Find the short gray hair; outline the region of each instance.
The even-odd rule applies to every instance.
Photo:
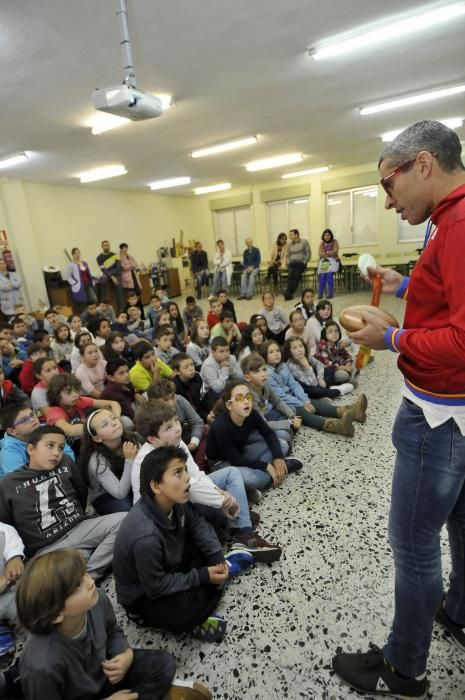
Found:
[[[427,151],[437,154],[437,160],[442,170],[448,173],[458,170],[465,170],[461,157],[462,148],[459,138],[454,130],[437,121],[431,120],[424,120],[415,123],[405,129],[391,142],[384,149],[378,162],[378,168],[384,160],[388,158],[390,166],[395,167],[413,158],[422,151]]]

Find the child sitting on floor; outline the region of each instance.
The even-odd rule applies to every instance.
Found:
[[[317,352],[315,356],[324,366],[324,378],[327,384],[343,384],[351,381],[353,366],[353,361],[348,351],[340,343],[342,336],[341,330],[339,326],[334,320],[327,323],[321,332],[321,339],[318,344]]]
[[[336,407],[326,400],[309,399],[300,385],[294,378],[288,367],[282,360],[281,348],[275,341],[269,340],[264,343],[261,348],[261,354],[268,366],[268,379],[269,385],[282,400],[294,409],[297,415],[301,417],[304,425],[315,429],[350,437],[354,437],[354,428],[351,420],[365,421],[366,398],[363,393],[352,407]]]
[[[281,484],[288,472],[300,470],[303,466],[300,460],[291,458],[284,459],[281,445],[276,434],[259,413],[253,409],[251,392],[244,380],[237,380],[228,383],[222,395],[224,410],[211,424],[207,439],[207,456],[210,466],[214,470],[230,464],[240,469],[247,490],[260,490],[272,484],[276,486]]]
[[[230,567],[225,560],[218,538],[213,528],[195,509],[189,501],[190,481],[186,463],[186,453],[180,447],[168,446],[150,451],[143,459],[140,472],[140,486],[141,498],[128,513],[115,543],[113,565],[117,598],[130,616],[148,625],[178,633],[190,631],[198,638],[207,641],[218,641],[223,638],[227,621],[213,613],[222,595],[222,589],[231,574],[240,573],[253,563],[253,556],[246,551],[230,555]]]
[[[153,380],[157,380],[160,376],[167,377],[172,376],[173,372],[171,368],[159,358],[156,358],[154,350],[148,341],[139,341],[133,348],[133,354],[135,359],[135,363],[131,368],[129,374],[131,382],[136,392],[145,392],[152,383]]]
[[[315,355],[317,348],[317,343],[309,324],[306,324],[303,314],[300,310],[293,310],[289,316],[290,325],[285,334],[285,340],[292,338],[300,338],[306,346],[308,354],[311,356]]]
[[[268,330],[267,336],[275,340],[281,344],[284,342],[285,332],[288,327],[288,319],[282,307],[275,304],[275,298],[273,292],[267,291],[262,294],[263,306],[259,313],[264,316],[267,322]]]
[[[30,395],[37,381],[37,380],[34,370],[34,363],[36,360],[47,356],[46,352],[42,348],[38,343],[31,343],[26,350],[27,358],[24,363],[19,372],[19,381],[22,391],[29,395]]]
[[[27,564],[18,588],[18,617],[29,633],[19,665],[22,688],[28,700],[39,700],[61,698],[68,700],[93,700],[104,697],[110,700],[131,700],[138,697],[142,700],[211,700],[211,695],[207,688],[197,683],[173,681],[176,664],[170,653],[151,649],[132,649],[117,622],[113,608],[105,592],[97,587],[86,571],[85,561],[80,552],[72,549],[63,549],[40,556]]]
[[[239,362],[252,353],[258,353],[261,345],[266,339],[260,327],[252,323],[244,328],[241,333],[242,337],[238,349],[238,358]]]
[[[307,288],[302,290],[301,301],[295,304],[295,309],[301,311],[306,323],[311,317],[315,313],[314,294],[314,289]]]
[[[0,657],[14,652],[16,647],[12,628],[16,623],[16,583],[23,573],[24,545],[15,528],[0,521]]]
[[[320,361],[310,355],[307,347],[302,338],[291,336],[285,343],[283,347],[283,359],[286,363],[294,377],[302,387],[309,398],[322,398],[326,397],[332,399],[337,398],[344,394],[352,392],[354,388],[352,384],[348,383],[342,384],[338,387],[328,387],[325,378],[325,367]]]
[[[74,345],[71,336],[70,327],[66,324],[58,324],[54,330],[51,345],[53,356],[57,364],[63,363],[62,366],[66,367],[65,363],[70,366],[71,355]]]
[[[49,406],[46,416],[47,424],[56,426],[63,431],[68,442],[72,447],[77,456],[79,453],[80,443],[83,433],[86,416],[92,409],[101,408],[109,408],[118,418],[121,414],[121,407],[116,401],[97,399],[81,395],[81,384],[78,378],[72,375],[65,373],[52,378],[47,391],[47,399]]]
[[[196,370],[199,371],[203,363],[210,353],[210,329],[207,321],[203,320],[194,321],[194,322],[191,328],[190,337],[190,341],[187,345],[186,352],[192,359]]]
[[[242,378],[242,373],[239,365],[235,357],[231,355],[229,345],[226,339],[222,337],[217,337],[212,340],[211,347],[211,352],[208,358],[204,362],[201,368],[200,372],[206,391],[205,403],[210,408],[220,396],[228,381]]]
[[[86,568],[95,579],[104,576],[111,565],[114,541],[120,523],[126,513],[116,513],[90,519],[85,513],[87,501],[87,489],[77,466],[68,456],[64,455],[65,437],[63,431],[54,426],[41,426],[31,434],[27,445],[28,463],[3,477],[0,493],[0,521],[15,526],[24,544],[26,557],[30,558],[41,551],[49,551],[70,546],[91,551]]]
[[[121,358],[116,358],[108,361],[106,369],[108,380],[101,395],[101,399],[114,401],[119,403],[121,407],[121,415],[127,417],[132,421],[134,417],[134,410],[137,403],[146,401],[141,393],[136,393],[130,380],[129,371],[129,366],[126,360]]]
[[[232,549],[246,550],[254,555],[256,561],[270,563],[280,558],[281,549],[275,545],[270,544],[253,532],[253,522],[258,525],[259,515],[249,512],[244,482],[239,470],[229,466],[218,470],[208,476],[202,472],[194,461],[185,443],[181,439],[181,429],[175,407],[166,402],[154,399],[137,411],[137,429],[144,436],[146,441],[135,458],[132,479],[134,494],[134,501],[138,500],[138,490],[140,486],[140,467],[147,454],[160,447],[172,445],[181,447],[185,453],[187,468],[190,480],[189,500],[194,504],[197,510],[213,524],[223,527],[226,521],[233,539]]]
[[[59,375],[60,371],[55,360],[51,360],[46,357],[40,357],[34,364],[34,372],[38,380],[33,389],[31,396],[31,400],[34,411],[39,411],[41,416],[46,416],[49,406],[47,398],[47,391],[53,377]]]
[[[124,432],[122,421],[107,409],[97,409],[86,419],[84,434],[80,454],[80,467],[83,477],[89,488],[89,495],[90,501],[97,512],[101,515],[118,512],[129,511],[132,505],[131,482],[131,471],[139,446],[134,434]]]
[[[80,347],[81,363],[74,374],[81,383],[81,393],[92,397],[98,399],[103,391],[105,385],[106,371],[106,360],[104,360],[95,342]]]
[[[203,317],[203,312],[200,306],[196,304],[195,298],[192,296],[188,296],[186,299],[186,306],[183,312],[182,317],[188,333],[191,334],[191,331],[193,323],[202,319]]]
[[[223,308],[221,303],[217,297],[211,297],[209,300],[209,305],[210,309],[207,316],[207,322],[210,329],[212,329],[220,320],[220,314]]]
[[[172,360],[170,364],[173,370],[173,374],[172,379],[175,385],[177,394],[185,398],[192,406],[197,413],[205,420],[208,413],[208,408],[205,402],[205,388],[200,374],[196,372],[192,358],[186,353],[178,353]]]
[[[173,347],[172,342],[173,340],[172,329],[170,325],[158,326],[155,337],[155,345],[156,343],[155,353],[156,357],[160,359],[167,364],[169,364],[171,360],[179,351]]]

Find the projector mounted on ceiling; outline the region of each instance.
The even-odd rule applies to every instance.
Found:
[[[119,9],[116,14],[119,15],[120,21],[121,39],[120,43],[122,50],[125,76],[123,84],[106,88],[98,88],[93,91],[92,98],[95,108],[105,112],[132,120],[145,120],[160,116],[163,112],[163,106],[161,100],[156,96],[137,89],[136,79],[133,66],[127,18],[127,0],[118,0]]]

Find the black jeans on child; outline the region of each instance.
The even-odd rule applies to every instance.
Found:
[[[210,616],[215,610],[223,592],[213,585],[208,584],[196,587],[189,590],[151,600],[144,596],[137,604],[126,609],[130,616],[135,615],[146,625],[160,629],[168,630],[176,634],[190,631]],[[186,573],[195,568],[201,568],[206,566],[206,561],[204,556],[190,538],[186,536],[181,572]]]
[[[160,650],[134,649],[134,660],[122,681],[112,686],[107,680],[98,698],[109,697],[120,690],[127,689],[138,693],[139,700],[163,700],[172,683],[175,674],[176,664],[174,657],[168,652]]]

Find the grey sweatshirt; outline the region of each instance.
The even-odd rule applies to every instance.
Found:
[[[206,390],[212,390],[217,393],[222,392],[228,381],[235,379],[243,379],[243,375],[237,360],[234,356],[229,355],[229,367],[221,367],[211,354],[203,363],[200,373],[202,379]]]
[[[1,479],[0,498],[0,520],[15,527],[24,543],[27,557],[33,556],[36,552],[60,539],[79,522],[86,518],[85,511],[87,496],[87,488],[76,464],[68,457],[64,455],[60,464],[54,470],[33,470],[26,466],[8,474]]]
[[[292,263],[300,262],[306,265],[311,257],[311,251],[309,243],[306,239],[299,238],[297,241],[289,242],[287,246],[287,264]]]
[[[166,515],[150,497],[144,495],[133,507],[122,522],[116,538],[113,556],[113,568],[118,602],[124,606],[132,606],[145,597],[153,600],[209,583],[208,566],[224,562],[221,545],[213,528],[195,509],[189,502],[183,505],[174,505],[171,518]],[[186,530],[205,557],[205,566],[193,569],[186,573],[181,572],[181,566]]]
[[[94,700],[100,696],[106,681],[101,664],[105,659],[109,659],[125,651],[129,646],[124,634],[118,624],[111,604],[103,590],[99,590],[99,602],[88,611],[85,632],[74,639],[63,634],[57,630],[45,635],[29,634],[20,661],[21,684],[25,697],[29,700]]]

